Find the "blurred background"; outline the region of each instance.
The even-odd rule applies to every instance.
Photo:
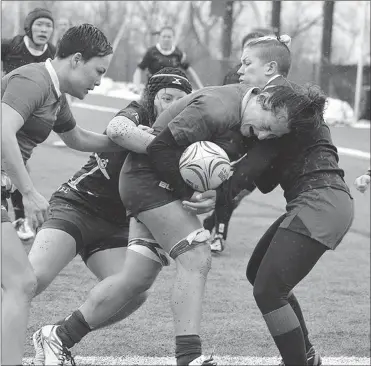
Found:
[[[114,46],[115,54],[106,76],[106,87],[113,88],[113,82],[122,86],[131,82],[137,65],[148,48],[156,43],[159,29],[166,25],[172,26],[176,33],[175,39],[178,46],[186,52],[188,59],[204,85],[220,85],[226,72],[237,63],[241,55],[241,40],[249,31],[261,28],[270,29],[279,34],[289,34],[292,38],[291,48],[293,60],[289,78],[300,84],[311,82],[318,84],[331,97],[337,100],[337,108],[343,108],[344,119],[370,121],[370,1],[234,1],[218,0],[211,1],[2,1],[2,38],[10,38],[22,33],[24,20],[27,14],[36,7],[44,7],[51,11],[55,19],[68,18],[74,26],[88,21],[102,29]]]

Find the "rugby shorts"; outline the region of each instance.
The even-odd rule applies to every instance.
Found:
[[[172,190],[168,184],[157,177],[151,166],[147,156],[142,154],[130,154],[126,160],[120,173],[119,188],[121,198],[123,203],[127,210],[127,215],[136,217],[141,212],[163,206],[179,199],[174,195]]]
[[[80,198],[71,190],[65,193],[57,192],[53,194],[49,203],[48,219],[43,224],[40,230],[48,228],[51,229],[57,229],[65,232],[72,236],[76,242],[76,254],[80,254],[85,263],[90,256],[97,252],[114,248],[127,247],[128,243],[129,224],[127,219],[123,217],[124,225],[119,225],[104,219],[95,215],[93,211],[89,212],[86,208],[86,202],[82,203]]]
[[[284,219],[280,225],[280,228],[287,229],[309,237],[321,243],[330,249],[334,250],[340,243],[351,226],[354,216],[354,203],[352,198],[347,192],[329,187],[322,187],[324,188],[313,189],[302,193],[293,200],[288,203],[286,207],[287,212]]]

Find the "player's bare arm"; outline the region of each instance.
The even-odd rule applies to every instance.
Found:
[[[138,153],[146,154],[148,152],[146,150],[148,146],[155,137],[150,133],[151,129],[145,129],[136,125],[135,123],[128,118],[124,116],[115,116],[110,122],[107,128],[107,134],[110,139],[117,144],[131,151]]]
[[[108,136],[90,131],[84,129],[76,125],[73,129],[67,132],[61,133],[58,134],[68,147],[77,150],[85,152],[112,152],[121,151],[122,147],[111,141],[111,140]]]
[[[36,227],[40,226],[47,216],[47,209],[49,205],[46,199],[37,192],[32,182],[22,158],[21,152],[18,145],[16,134],[23,125],[24,123],[23,117],[15,110],[5,103],[2,103],[2,163],[5,170],[12,182],[22,194],[26,214],[33,226]]]

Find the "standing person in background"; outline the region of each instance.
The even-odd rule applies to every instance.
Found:
[[[56,22],[56,25],[53,40],[54,45],[57,47],[58,43],[67,30],[72,27],[72,22],[67,18],[69,17],[59,17]]]
[[[143,82],[143,75],[145,70],[148,70],[148,79],[154,74],[165,67],[173,67],[180,68],[189,73],[198,88],[202,88],[203,84],[194,70],[186,59],[186,54],[177,47],[174,43],[174,39],[175,33],[172,27],[166,26],[159,31],[159,41],[156,45],[149,48],[145,54],[142,60],[138,65],[133,76],[133,82],[139,91]]]
[[[1,50],[1,58],[3,75],[7,74],[15,69],[27,64],[43,62],[50,58],[54,58],[56,49],[50,41],[54,30],[54,20],[52,14],[49,10],[42,8],[35,8],[26,17],[24,24],[25,35],[18,35],[11,39],[2,39]],[[21,240],[28,240],[34,237],[34,233],[26,220],[22,198],[22,194],[17,189],[10,194],[15,217],[13,224],[16,230],[18,235]],[[30,170],[27,164],[27,169]]]

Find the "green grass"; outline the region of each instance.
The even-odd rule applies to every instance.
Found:
[[[352,229],[335,252],[327,252],[309,275],[296,289],[296,294],[301,303],[312,341],[324,356],[346,356],[369,357],[370,353],[370,205],[370,192],[363,195],[353,191],[356,201],[356,217]],[[213,257],[213,264],[209,276],[204,307],[202,330],[203,346],[206,353],[215,346],[218,355],[272,357],[278,354],[252,296],[252,288],[245,278],[245,268],[255,244],[270,224],[284,211],[284,201],[282,193],[278,190],[267,196],[256,193],[244,200],[233,216],[227,248],[222,255]],[[174,347],[172,319],[170,309],[170,292],[175,272],[175,267],[173,263],[169,268],[165,268],[154,285],[150,297],[143,307],[125,321],[103,330],[91,333],[72,351],[81,356],[172,356]],[[26,357],[34,356],[30,338],[33,332],[43,325],[51,323],[72,312],[84,301],[88,292],[97,282],[78,256],[56,279],[50,287],[33,301],[27,336]],[[39,190],[48,197],[56,188],[86,161],[86,154],[50,147],[48,142],[37,150],[31,161],[32,176]],[[77,117],[86,127],[88,120],[92,129],[102,131],[110,115],[89,111],[75,110]],[[352,183],[355,177],[366,169],[368,162],[346,157],[341,159],[341,166],[346,170],[348,182]],[[352,130],[340,129],[336,131],[344,141],[351,138]],[[369,139],[367,131],[362,138]]]

